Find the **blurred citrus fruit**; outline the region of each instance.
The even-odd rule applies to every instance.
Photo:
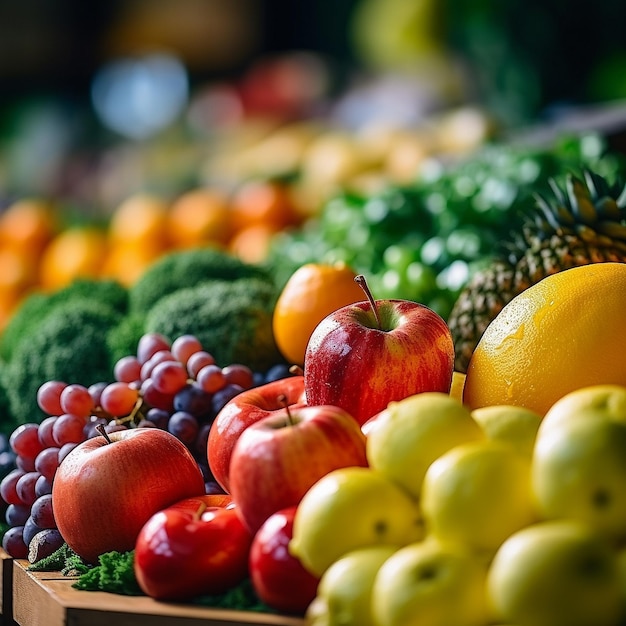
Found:
[[[20,248],[29,255],[37,257],[56,233],[58,229],[58,222],[56,213],[52,207],[44,202],[37,200],[24,199],[11,204],[0,216],[0,241],[8,245]]]
[[[65,230],[57,235],[48,245],[43,252],[40,264],[40,283],[42,288],[46,290],[56,290],[67,285],[75,278],[94,278],[99,277],[107,248],[107,235],[101,230],[94,227],[74,227]]]
[[[157,197],[146,194],[135,194],[125,199],[112,213],[109,223],[109,238],[114,245],[132,243],[162,249],[166,247],[167,220],[168,207],[165,201]]]
[[[273,318],[273,329],[276,343],[282,354],[291,364],[303,365],[307,343],[314,329],[324,317],[341,307],[365,299],[365,294],[354,281],[356,274],[351,268],[342,263],[332,265],[311,263],[302,266],[295,271],[284,286],[275,306]]]
[[[547,277],[524,291],[507,304],[487,328],[471,357],[465,382],[463,400],[472,408],[500,404],[523,406],[543,415],[557,400],[575,389],[596,384],[626,384],[626,354],[621,339],[626,323],[626,264],[606,262],[587,265],[565,270]]]
[[[170,207],[168,219],[168,229],[172,246],[179,248],[188,248],[210,243],[225,245],[228,241],[232,234],[232,215],[226,197],[216,190],[205,188],[198,188],[186,192],[178,197]]]

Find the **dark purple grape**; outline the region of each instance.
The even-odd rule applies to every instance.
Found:
[[[49,556],[64,545],[64,541],[60,532],[56,529],[44,529],[37,533],[31,540],[28,547],[28,560],[31,564]]]
[[[198,434],[199,428],[198,420],[194,416],[187,412],[183,411],[176,411],[170,418],[168,425],[168,431],[175,436],[188,447],[192,446]]]
[[[87,388],[92,398],[94,406],[100,406],[100,401],[103,390],[107,387],[109,383],[102,381],[93,384]]]
[[[37,471],[28,472],[19,479],[16,484],[16,493],[23,504],[30,506],[36,500],[35,489],[35,484],[40,475]]]
[[[224,388],[213,394],[212,401],[212,407],[213,415],[215,415],[223,408],[225,404],[244,390],[240,385],[232,384],[227,384]]]
[[[206,460],[207,452],[207,446],[209,434],[211,427],[211,423],[205,423],[200,426],[192,451],[197,458]]]
[[[90,439],[94,437],[99,435],[99,434],[96,428],[98,425],[102,425],[106,426],[109,422],[108,418],[102,417],[91,416],[89,421],[84,425],[83,432],[86,439]]]
[[[37,497],[39,497],[46,494],[50,494],[52,491],[52,481],[44,476],[40,476],[37,481],[35,485],[35,493]]]
[[[58,456],[59,448],[55,447],[51,447],[43,450],[39,454],[35,460],[35,470],[41,475],[45,476],[50,479],[52,479],[56,472],[59,463]]]
[[[19,505],[11,504],[7,506],[5,514],[6,523],[10,526],[23,526],[30,515],[30,507],[26,505]]]
[[[28,546],[30,542],[37,532],[44,529],[37,526],[31,515],[27,520],[24,525],[23,536],[24,543]]]
[[[28,548],[23,537],[24,526],[16,526],[7,530],[4,534],[2,540],[2,547],[12,558],[19,559],[25,559],[28,555]]]
[[[200,421],[207,419],[212,415],[212,395],[202,389],[194,384],[188,384],[174,396],[173,406],[175,411],[183,411],[189,413],[194,416]]]
[[[276,364],[267,370],[264,376],[264,382],[267,383],[282,379],[288,377],[292,375],[289,370],[291,366],[286,364]]]
[[[157,428],[156,424],[153,422],[149,420],[144,418],[137,424],[137,428]]]
[[[31,517],[35,524],[41,529],[52,528],[56,527],[53,510],[51,494],[45,494],[36,499],[31,508]]]
[[[150,408],[146,413],[146,418],[154,424],[158,428],[163,430],[167,430],[167,425],[169,421],[170,417],[170,412],[162,409],[154,408]]]

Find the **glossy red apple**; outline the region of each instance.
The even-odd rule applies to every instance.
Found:
[[[285,415],[285,406],[304,406],[304,379],[301,374],[274,381],[242,392],[232,399],[220,410],[212,424],[207,443],[207,456],[210,469],[215,480],[226,492],[230,492],[229,470],[233,448],[240,435],[248,426],[274,414]]]
[[[245,528],[233,506],[207,506],[202,503],[194,512],[189,506],[176,504],[154,514],[141,529],[135,545],[134,571],[140,588],[148,595],[159,600],[182,601],[202,595],[210,595],[223,593],[243,581],[248,575],[248,560],[253,535]]]
[[[319,579],[304,568],[300,561],[289,552],[288,545],[293,535],[293,520],[297,506],[292,506],[272,514],[263,524],[254,537],[251,548],[249,561],[250,577],[256,594],[265,604],[274,609],[285,613],[303,615],[316,595]]]
[[[204,479],[197,463],[187,448],[174,435],[159,429],[137,428],[117,431],[104,436],[97,436],[80,443],[63,460],[57,470],[52,488],[52,499],[57,527],[68,546],[87,562],[97,563],[99,555],[109,551],[127,551],[133,549],[140,529],[153,514],[182,499],[204,494]]]
[[[449,392],[454,368],[454,345],[449,327],[439,315],[424,305],[408,300],[374,300],[362,276],[357,276],[356,280],[364,289],[368,300],[342,307],[324,318],[313,331],[306,349],[304,367],[304,382],[307,405],[329,404],[342,407],[362,425],[371,417],[385,408],[389,402],[427,391]]]
[[[298,504],[305,493],[319,479],[332,470],[348,466],[367,466],[366,439],[355,419],[340,407],[324,406],[292,407],[283,412],[263,419],[244,430],[234,447],[230,470],[230,482],[231,492],[236,508],[246,525],[252,532],[256,532],[267,518],[278,510]]]

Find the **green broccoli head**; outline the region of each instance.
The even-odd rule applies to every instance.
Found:
[[[181,288],[193,287],[204,281],[217,279],[231,281],[243,278],[255,278],[272,281],[268,271],[260,266],[245,263],[236,257],[218,249],[206,247],[172,252],[155,261],[129,289],[130,311],[146,313],[162,298]]]
[[[133,312],[124,316],[118,325],[111,329],[107,336],[107,340],[113,361],[115,362],[125,356],[136,354],[138,344],[141,337],[145,332],[145,314]]]
[[[66,287],[50,294],[34,293],[25,299],[14,314],[0,337],[0,357],[10,360],[16,348],[25,338],[29,339],[43,321],[58,306],[65,307],[67,302],[87,300],[98,303],[120,313],[125,313],[128,307],[128,289],[115,280],[78,279]]]
[[[56,306],[29,335],[28,341],[22,341],[16,346],[11,359],[4,368],[3,377],[11,417],[16,424],[41,420],[45,415],[38,406],[36,398],[39,387],[48,380],[58,380],[88,386],[96,382],[111,380],[114,362],[106,339],[107,333],[120,322],[123,314],[97,301],[76,298]]]
[[[276,287],[266,281],[255,278],[243,278],[235,281],[206,281],[196,286],[182,289],[160,299],[147,314],[145,331],[161,333],[172,340],[183,334],[193,334],[200,340],[204,348],[214,356],[218,364],[222,366],[234,363],[242,363],[257,371],[264,371],[273,365],[284,361],[275,344],[272,325],[273,308],[278,295]]]

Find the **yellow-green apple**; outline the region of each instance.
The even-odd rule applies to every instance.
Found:
[[[159,600],[181,601],[191,599],[201,595],[211,595],[223,593],[240,583],[248,576],[248,558],[253,537],[244,526],[232,506],[212,505],[210,499],[201,502],[196,509],[190,508],[193,499],[185,499],[182,504],[176,504],[155,513],[140,530],[135,546],[134,571],[140,588],[148,595]]]
[[[250,425],[264,418],[275,414],[286,416],[285,407],[304,405],[304,379],[301,374],[274,381],[243,391],[225,405],[218,413],[211,426],[207,443],[207,457],[211,472],[216,481],[226,492],[230,491],[229,471],[233,448],[241,433]]]
[[[367,453],[369,465],[403,487],[416,498],[419,498],[424,476],[431,463],[445,452],[461,443],[484,439],[485,435],[478,424],[472,417],[470,411],[458,400],[440,392],[425,392],[410,396],[399,401],[393,401],[383,410],[363,425],[363,429],[367,432]]]
[[[293,537],[288,547],[307,569],[316,575],[321,577],[331,564],[347,553],[358,548],[376,545],[390,545],[398,547],[420,539],[423,535],[423,526],[418,503],[404,490],[392,481],[373,469],[364,467],[349,467],[335,470],[318,480],[304,496],[298,506],[294,520]]]
[[[127,551],[133,549],[140,529],[154,513],[184,498],[203,495],[205,491],[204,479],[198,464],[184,444],[173,435],[161,429],[136,428],[101,434],[79,444],[63,459],[56,472],[52,490],[52,501],[57,526],[68,546],[89,563],[97,563],[99,555],[109,551]]]
[[[332,470],[348,466],[366,466],[365,437],[355,419],[340,407],[322,405],[287,408],[283,413],[267,417],[249,426],[242,432],[233,449],[230,467],[230,493],[245,524],[252,532],[256,532],[267,518],[276,511],[299,503],[302,497],[317,480]]]
[[[320,581],[316,597],[310,604],[306,612],[306,623],[310,626],[334,626],[340,624],[344,626],[376,626],[372,615],[371,606],[372,587],[377,573],[383,563],[397,551],[398,547],[387,545],[374,545],[354,550],[341,557],[326,570]]]
[[[626,539],[626,421],[613,419],[609,414],[601,414],[594,408],[579,411],[544,430],[543,425],[539,428],[532,461],[532,487],[539,513],[547,519],[567,517],[583,521],[600,531],[618,539]]]
[[[541,521],[514,533],[501,545],[490,566],[487,579],[487,594],[497,619],[520,626],[612,626],[620,623],[623,617],[617,553],[600,534],[593,531],[588,525],[572,520]]]
[[[487,566],[484,560],[459,545],[443,543],[430,538],[401,548],[382,564],[374,580],[371,595],[371,604],[374,623],[378,626],[437,626],[445,624],[460,626],[482,626],[489,623],[489,610],[485,589],[487,574]]]
[[[449,327],[437,313],[422,304],[407,300],[374,300],[362,276],[357,276],[358,281],[366,293],[367,300],[342,307],[325,317],[315,328],[307,345],[304,366],[304,381],[307,404],[332,404],[344,408],[362,424],[386,407],[390,401],[397,401],[414,394],[428,391],[449,392],[454,368],[454,347]]]

